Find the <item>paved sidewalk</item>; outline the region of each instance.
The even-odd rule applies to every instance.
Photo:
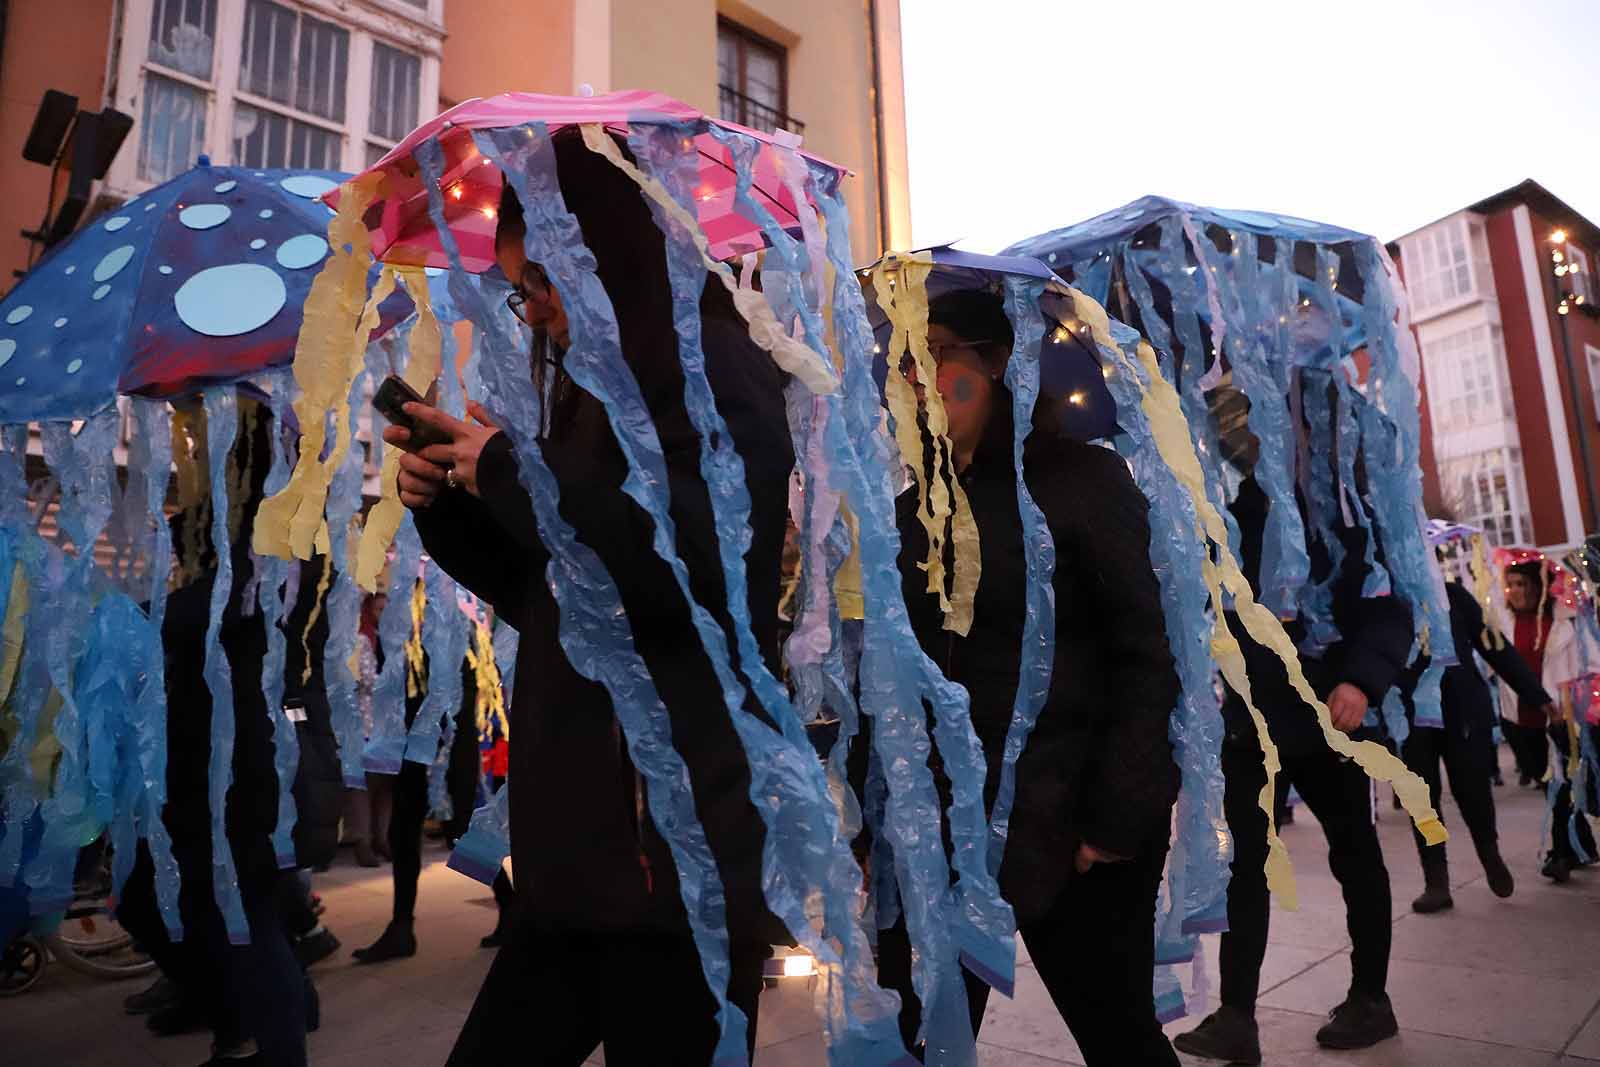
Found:
[[[1600,871],[1581,871],[1563,888],[1538,877],[1535,857],[1543,808],[1539,794],[1509,786],[1496,791],[1504,853],[1518,879],[1517,895],[1505,902],[1491,896],[1466,840],[1452,847],[1456,908],[1439,916],[1416,916],[1408,907],[1422,880],[1402,814],[1391,810],[1383,786],[1382,835],[1394,886],[1395,934],[1390,989],[1403,1030],[1401,1037],[1361,1054],[1318,1051],[1312,1036],[1349,982],[1348,948],[1338,887],[1328,872],[1322,834],[1307,814],[1284,831],[1300,883],[1301,911],[1275,914],[1259,1012],[1266,1063],[1474,1067],[1600,1063]],[[489,890],[444,868],[442,848],[429,846],[418,901],[419,954],[408,960],[370,967],[353,967],[347,952],[376,938],[389,914],[388,871],[355,868],[344,853],[334,870],[317,878],[329,921],[345,949],[315,970],[323,1005],[323,1028],[309,1040],[315,1067],[442,1064],[491,960],[477,940],[494,925]],[[121,999],[142,983],[100,983],[53,965],[32,992],[0,1003],[0,1063],[22,1067],[196,1065],[209,1055],[205,1037],[151,1038],[140,1021],[122,1015]],[[1043,1067],[1081,1063],[1077,1050],[1026,959],[1019,960],[1017,999],[992,998],[979,1046],[981,1067]],[[762,996],[756,1067],[808,1067],[826,1062],[805,981],[790,981]],[[1215,988],[1216,938],[1205,943]],[[1174,1034],[1195,1024],[1191,1017],[1168,1028]],[[1460,825],[1447,799],[1446,822]]]

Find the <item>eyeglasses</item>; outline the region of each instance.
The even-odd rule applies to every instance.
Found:
[[[961,350],[969,350],[979,354],[984,347],[997,343],[992,340],[983,339],[973,340],[958,339],[946,342],[928,342],[928,349],[936,368],[942,365],[950,353]],[[900,362],[901,373],[908,376],[916,365],[914,357],[908,352],[902,355]]]
[[[552,290],[550,280],[542,267],[529,260],[523,266],[516,289],[506,299],[507,306],[523,324],[532,325],[529,321],[526,309],[527,302],[548,303]]]

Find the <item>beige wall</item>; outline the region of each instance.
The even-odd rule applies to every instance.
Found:
[[[575,92],[573,43],[574,5],[572,0],[446,0],[445,15],[446,36],[441,65],[440,90],[441,108],[475,97],[485,97],[508,91],[523,91],[563,94]]]
[[[20,155],[43,92],[51,87],[78,96],[81,109],[98,110],[103,104],[112,7],[112,0],[71,0],[71,18],[64,17],[60,0],[12,0],[0,66],[0,188],[7,192],[0,207],[0,293],[10,289],[15,280],[11,271],[25,267],[28,247],[18,231],[36,227],[45,213],[51,168],[23,161]],[[136,132],[123,143],[122,154],[137,153]]]

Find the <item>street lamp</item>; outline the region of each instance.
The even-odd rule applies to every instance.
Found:
[[[1564,287],[1568,278],[1581,272],[1577,262],[1568,263],[1565,251],[1567,232],[1563,229],[1557,229],[1550,234],[1552,268],[1550,278],[1560,324],[1563,360],[1565,365],[1583,473],[1585,496],[1591,518],[1600,522],[1600,506],[1597,506],[1592,463],[1581,393],[1572,356],[1567,317],[1574,307],[1581,307],[1586,311],[1594,310],[1586,305],[1584,295]]]

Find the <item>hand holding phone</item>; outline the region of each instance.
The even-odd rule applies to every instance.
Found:
[[[407,402],[427,405],[427,401],[399,376],[391,374],[380,384],[372,399],[373,406],[387,421],[408,431],[410,436],[403,447],[412,452],[418,452],[432,445],[449,443],[449,439],[435,427],[419,421],[404,411],[403,407]]]

